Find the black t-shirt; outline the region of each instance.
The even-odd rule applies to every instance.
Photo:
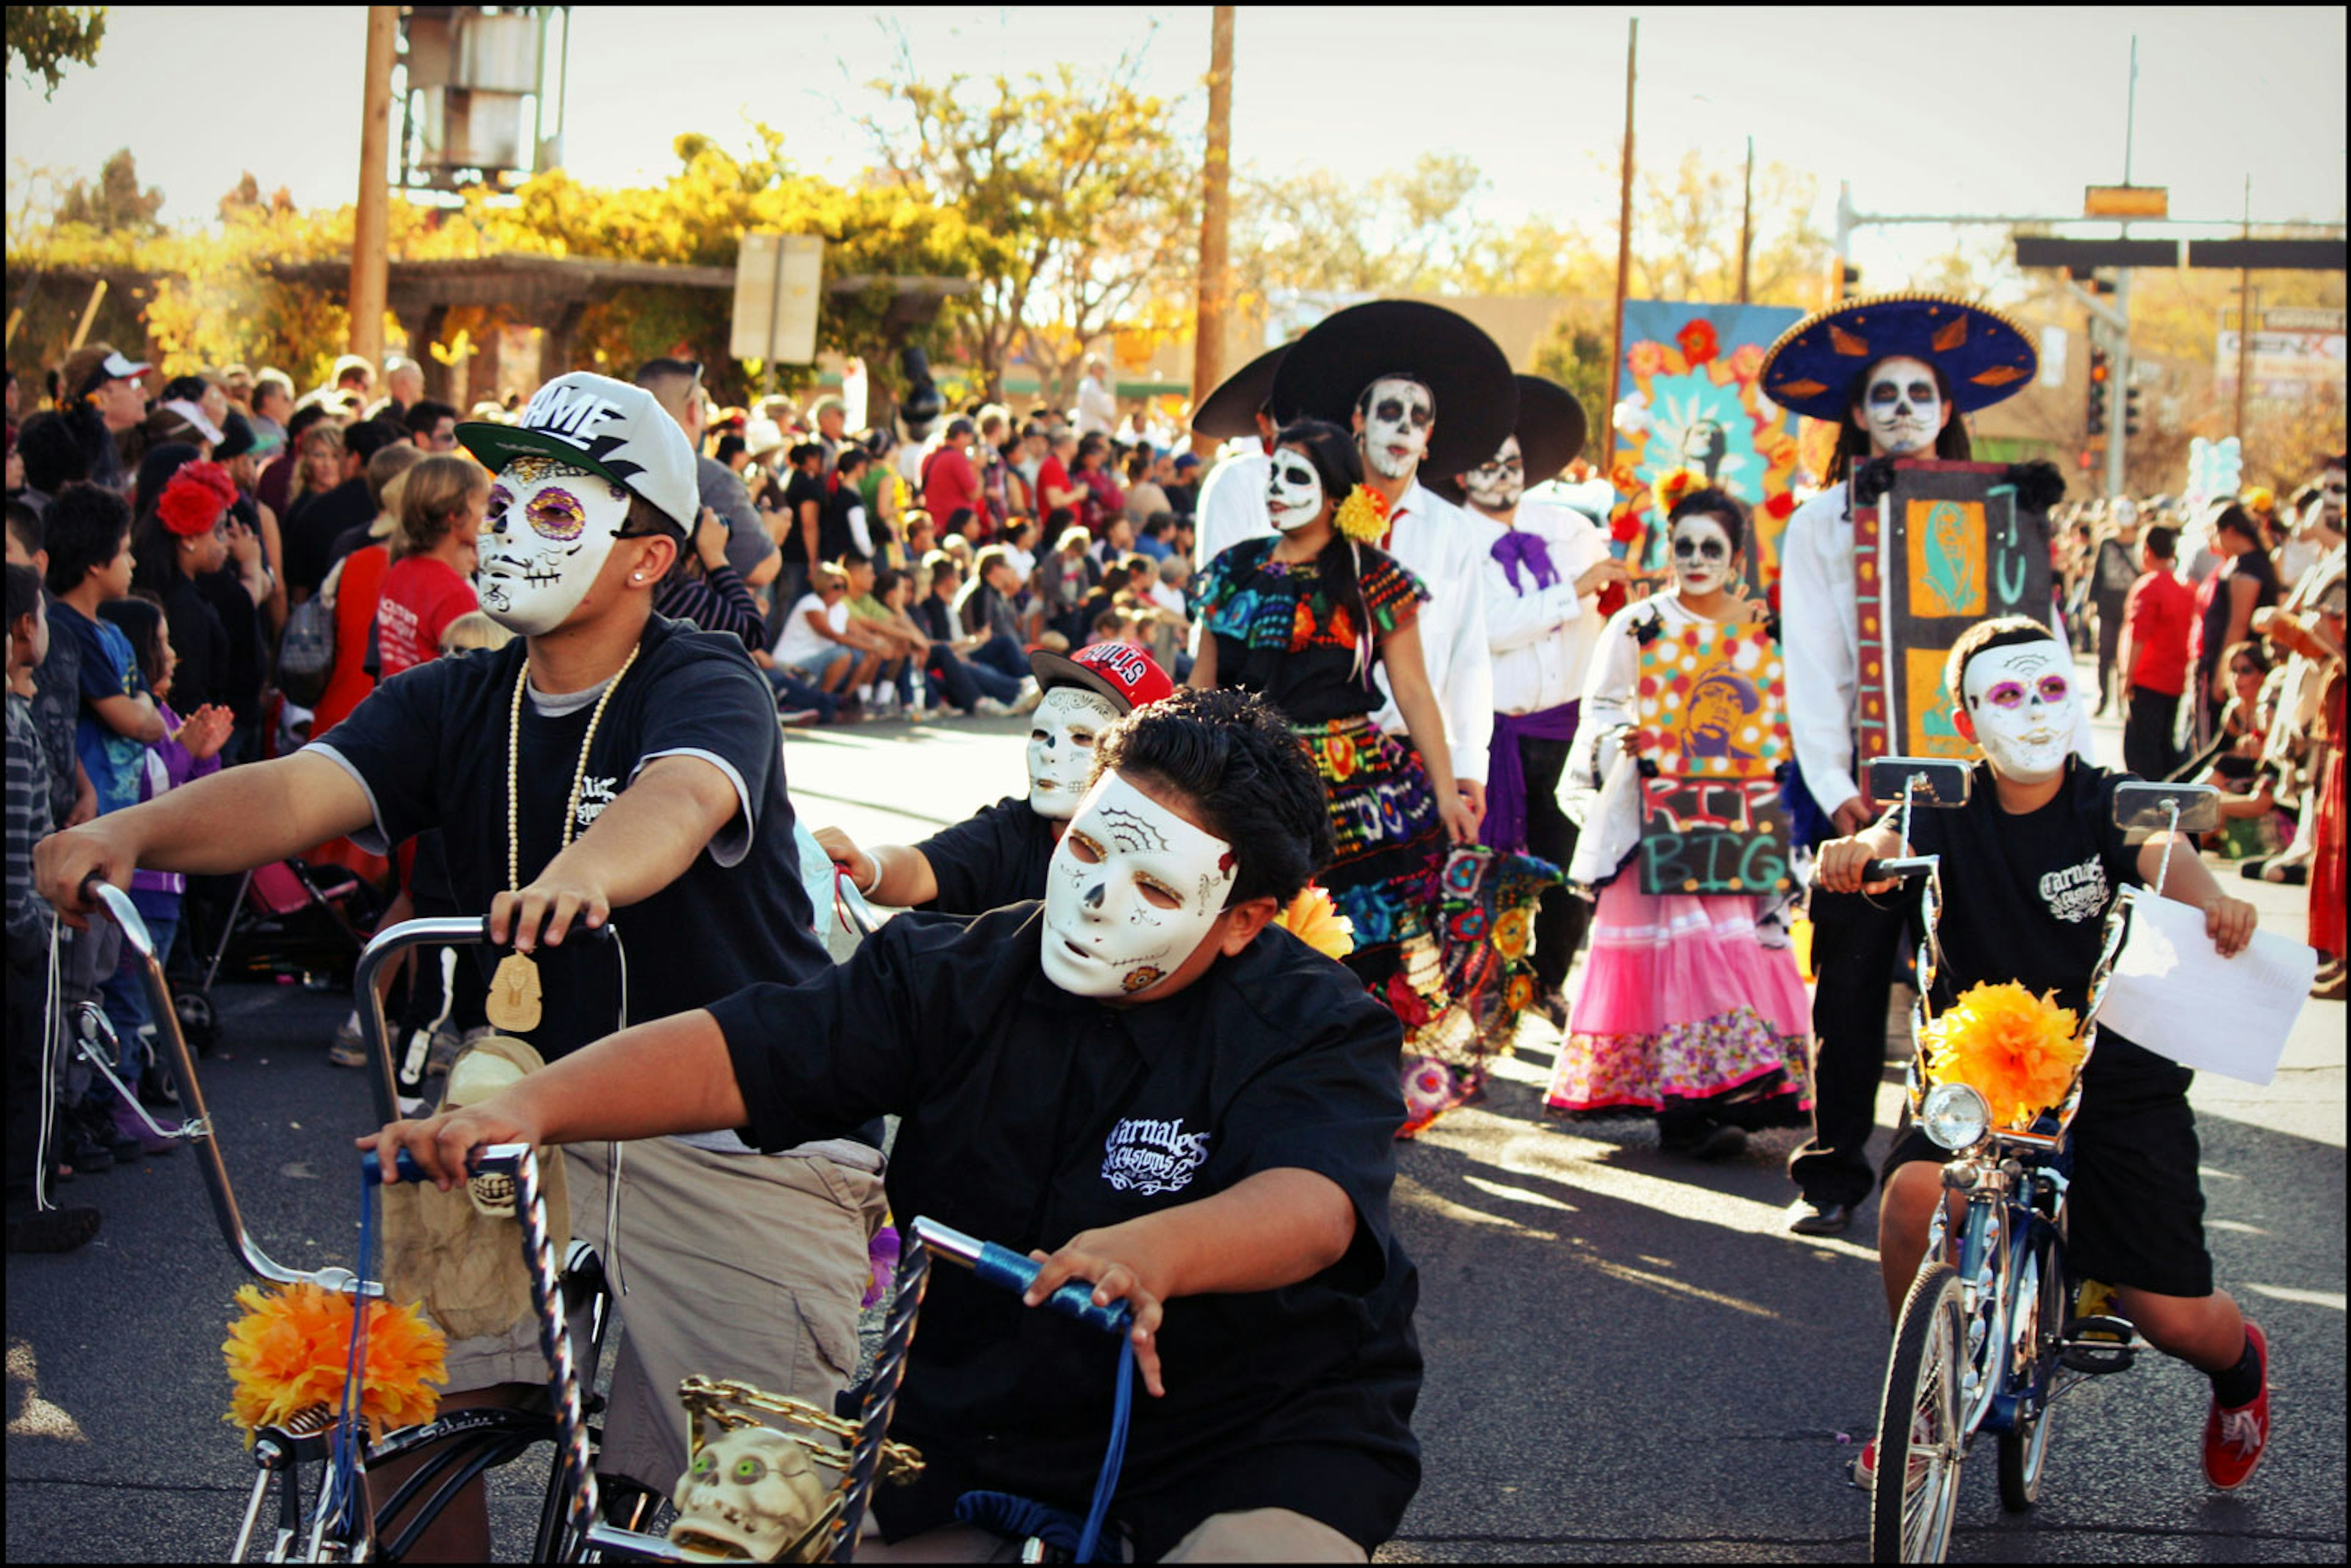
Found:
[[[220,620],[227,639],[227,657],[220,685],[224,695],[217,699],[227,703],[240,723],[253,723],[259,717],[261,691],[266,674],[267,643],[260,609],[252,600],[235,565],[196,578],[197,590]]]
[[[2221,573],[2205,607],[2199,653],[2199,668],[2209,671],[2217,669],[2227,650],[2224,645],[2234,609],[2233,584],[2240,576],[2252,580],[2257,587],[2251,609],[2255,612],[2276,604],[2282,593],[2275,570],[2266,551],[2254,549],[2234,558]]]
[[[1008,797],[916,845],[931,864],[938,891],[934,900],[918,907],[953,915],[968,915],[1043,896],[1046,875],[1055,846],[1054,823],[1032,810],[1026,797]]]
[[[820,509],[819,538],[820,553],[826,560],[838,560],[852,552],[870,553],[860,551],[851,524],[851,514],[864,510],[863,499],[852,485],[837,487],[823,502]],[[868,539],[873,539],[869,527]]]
[[[795,564],[809,564],[802,531],[802,503],[813,503],[819,507],[820,549],[823,553],[822,534],[825,505],[829,497],[826,486],[821,478],[795,470],[785,486],[783,508],[788,517],[781,549],[785,561]]]
[[[933,594],[925,598],[913,608],[913,615],[934,642],[954,643],[961,640],[963,634],[956,624],[951,602]]]
[[[229,635],[217,612],[193,579],[175,570],[157,583],[172,646],[179,662],[171,685],[172,706],[183,714],[192,714],[205,704],[231,705],[231,695],[228,689]]]
[[[2053,800],[2035,811],[2016,816],[2001,809],[1989,763],[1978,762],[1969,804],[1961,809],[1913,810],[1911,841],[1916,853],[1940,855],[1945,904],[1939,928],[1946,961],[1933,1000],[1940,1009],[1973,983],[2019,982],[2036,996],[2053,989],[2058,1003],[2081,1014],[2103,942],[2105,917],[2122,885],[2142,883],[2137,866],[2139,847],[2112,822],[2111,803],[2116,787],[2136,778],[2068,758],[2068,776]],[[2086,1088],[2107,1093],[2133,1085],[2186,1084],[2188,1071],[2103,1028],[2087,1071]],[[1883,823],[1899,832],[1899,807]]]
[[[619,944],[578,940],[537,950],[544,1017],[527,1037],[549,1061],[614,1031],[622,1002],[622,959],[625,956],[627,1015],[632,1023],[696,1009],[757,980],[798,979],[828,967],[800,875],[771,691],[738,641],[655,616],[648,622],[640,655],[611,699],[593,741],[579,814],[581,833],[653,758],[681,753],[701,756],[734,776],[742,807],[677,880],[643,902],[613,912]],[[444,830],[450,883],[459,907],[484,912],[507,883],[507,716],[526,644],[518,639],[503,649],[442,657],[389,678],[317,747],[353,768],[371,793],[378,828],[353,839],[376,853],[430,827]],[[550,718],[527,700],[519,747],[519,871],[527,883],[556,855],[577,758],[595,705],[593,699]],[[478,944],[473,949],[486,978],[503,954]]]
[[[1135,1399],[1115,1515],[1134,1531],[1137,1560],[1153,1561],[1207,1515],[1264,1506],[1303,1511],[1370,1547],[1391,1536],[1418,1482],[1418,1451],[1409,1426],[1422,1369],[1411,1323],[1416,1272],[1390,1231],[1400,1026],[1343,967],[1274,929],[1165,1001],[1123,1008],[1069,995],[1044,977],[1040,960],[1041,906],[1032,902],[972,919],[904,915],[867,940],[847,964],[799,987],[758,986],[715,1006],[750,1118],[744,1137],[770,1149],[837,1134],[885,1111],[902,1115],[887,1188],[901,1226],[923,1216],[1022,1252],[1222,1191],[1261,1170],[1302,1167],[1332,1179],[1353,1201],[1358,1223],[1346,1257],[1313,1279],[1281,1289],[1170,1301],[1157,1338],[1168,1395]],[[962,1491],[996,1489],[1084,1513],[1108,1434],[1117,1348],[1100,1332],[1037,1310],[953,1267],[935,1267],[893,1432],[924,1452],[927,1469],[912,1487],[877,1490],[874,1511],[892,1540],[946,1522]]]
[[[375,504],[364,476],[349,479],[325,493],[305,497],[287,518],[282,531],[287,586],[315,594],[333,563],[335,540],[347,529],[367,525],[376,514]]]

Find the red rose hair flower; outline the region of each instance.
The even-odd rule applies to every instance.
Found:
[[[202,461],[185,464],[172,476],[158,500],[157,514],[169,530],[183,538],[194,538],[211,531],[237,496],[237,489],[222,465]]]

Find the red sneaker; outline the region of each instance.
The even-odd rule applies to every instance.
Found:
[[[2262,1459],[2270,1433],[2269,1385],[2270,1359],[2263,1333],[2250,1320],[2244,1324],[2247,1338],[2262,1360],[2262,1388],[2257,1397],[2246,1405],[2224,1409],[2214,1396],[2203,1436],[2201,1462],[2210,1483],[2223,1490],[2234,1490],[2251,1478]]]

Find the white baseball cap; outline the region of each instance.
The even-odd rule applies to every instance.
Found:
[[[585,469],[635,491],[690,538],[699,517],[699,490],[695,454],[681,427],[643,388],[591,372],[574,371],[548,382],[535,393],[515,424],[470,421],[455,427],[458,441],[495,474],[518,456],[542,456]]]

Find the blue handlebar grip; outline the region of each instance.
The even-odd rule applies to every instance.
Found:
[[[1132,1327],[1132,1311],[1123,1301],[1102,1306],[1092,1301],[1092,1284],[1072,1281],[1057,1289],[1041,1305],[1112,1335],[1123,1335]],[[998,1243],[983,1243],[973,1265],[976,1275],[986,1281],[1016,1293],[1024,1293],[1034,1281],[1041,1268],[1037,1262]]]
[[[406,1183],[422,1183],[427,1179],[423,1170],[407,1150],[402,1148],[397,1155],[392,1184]],[[370,1185],[386,1185],[380,1151],[371,1151],[362,1156],[364,1179]]]

